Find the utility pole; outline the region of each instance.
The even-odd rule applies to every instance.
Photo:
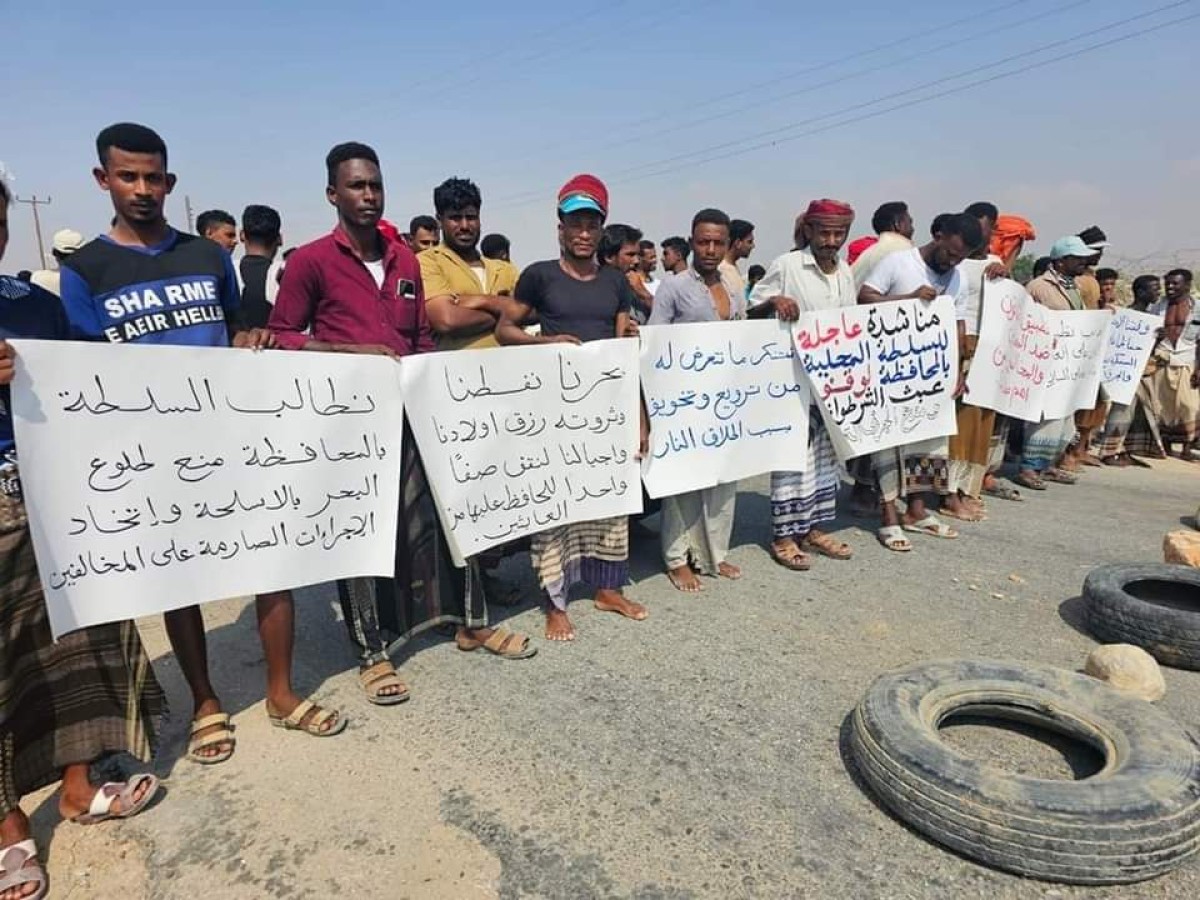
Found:
[[[185,195],[185,211],[189,232],[194,232],[193,213],[189,195]]]
[[[51,205],[52,198],[39,199],[35,194],[29,199],[24,199],[17,197],[17,202],[29,204],[32,208],[37,242],[39,254],[40,266],[44,269],[47,265],[42,234],[40,224],[40,218],[38,208],[41,205]]]

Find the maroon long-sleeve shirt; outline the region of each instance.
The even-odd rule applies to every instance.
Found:
[[[419,264],[411,250],[401,244],[385,240],[383,286],[378,287],[370,271],[353,250],[344,232],[338,226],[328,235],[303,246],[289,256],[280,288],[268,325],[283,349],[301,349],[310,339],[336,344],[376,344],[386,346],[402,356],[436,349],[426,312]]]

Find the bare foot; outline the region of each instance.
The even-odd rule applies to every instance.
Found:
[[[553,608],[546,612],[546,625],[545,636],[547,640],[563,642],[575,640],[576,634],[572,624],[564,610]]]
[[[677,590],[687,593],[698,593],[703,589],[700,580],[689,564],[675,567],[668,570],[667,574],[671,583]]]
[[[628,618],[639,621],[646,619],[649,611],[642,605],[626,598],[620,591],[612,590],[599,590],[595,596],[594,605],[597,610],[617,613]]]
[[[205,759],[213,758],[231,751],[235,745],[234,740],[228,740],[197,750],[194,755]],[[213,699],[203,703],[194,710],[193,721],[222,712],[219,700]],[[201,739],[219,731],[226,726],[218,724],[204,728],[192,736],[192,739]]]
[[[742,570],[738,567],[727,562],[722,562],[717,566],[718,576],[731,580],[739,580],[742,576]]]

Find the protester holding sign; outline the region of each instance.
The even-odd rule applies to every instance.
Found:
[[[737,481],[663,498],[662,506],[661,546],[669,580],[676,589],[689,593],[699,592],[702,586],[696,574],[739,580],[742,571],[727,561],[736,503]],[[648,325],[726,321],[744,318],[744,298],[723,279],[720,267],[730,243],[730,219],[723,211],[704,208],[693,217],[691,235],[692,267],[682,273],[668,275],[659,286]]]
[[[398,358],[435,349],[417,259],[403,243],[384,240],[377,227],[384,210],[384,187],[378,156],[370,146],[352,142],[334,146],[326,157],[327,198],[337,211],[337,224],[330,234],[296,250],[290,260],[270,322],[281,346],[290,349],[376,354]],[[339,581],[338,590],[348,633],[359,655],[359,682],[371,703],[385,707],[408,700],[408,687],[398,676],[389,653],[415,635],[441,623],[455,623],[460,646],[483,647],[494,635],[487,627],[486,589],[476,560],[468,560],[465,568],[457,568],[437,515],[435,501],[415,442],[406,426],[402,448],[400,522],[397,538],[394,578],[355,578]],[[532,656],[522,635],[503,649],[517,657]]]
[[[63,263],[62,301],[74,329],[91,340],[214,347],[272,347],[273,339],[265,329],[242,329],[236,277],[229,255],[210,241],[177,232],[167,223],[163,206],[177,179],[167,169],[167,148],[160,135],[142,125],[123,123],[104,128],[96,140],[99,164],[92,173],[100,187],[110,195],[117,218],[109,233],[90,242]],[[198,606],[190,606],[163,614],[168,636],[192,693],[194,712],[188,758],[200,764],[217,764],[230,758],[237,742],[210,679],[203,619]],[[339,733],[346,725],[336,712],[305,703],[291,689],[291,667],[294,638],[294,611],[291,593],[282,590],[257,597],[259,631],[268,665],[268,713],[284,720],[299,708],[302,720],[290,723],[320,737]]]
[[[882,500],[881,527],[877,535],[883,546],[899,553],[913,549],[903,531],[950,539],[959,535],[927,509],[923,495],[929,493],[941,495],[947,508],[957,511],[963,508],[950,486],[947,438],[934,438],[876,453],[873,458]],[[868,304],[905,299],[916,299],[927,302],[941,296],[954,297],[956,309],[963,307],[966,287],[956,267],[983,241],[978,219],[964,214],[943,214],[936,218],[932,227],[932,240],[919,248],[892,254],[884,258],[867,277],[859,292],[859,302]],[[897,510],[896,500],[906,497],[907,507],[902,520]]]
[[[758,318],[773,314],[782,320],[793,321],[802,313],[856,305],[856,292],[851,268],[839,256],[855,214],[849,205],[833,199],[812,200],[798,225],[796,238],[799,248],[775,259],[751,294],[751,317]],[[771,473],[772,541],[770,551],[773,559],[782,566],[799,572],[811,568],[807,549],[834,559],[849,559],[853,553],[850,546],[817,528],[835,518],[841,467],[823,419],[815,405],[810,407],[807,453],[795,470]]]
[[[1067,470],[1072,463],[1064,463],[1064,456],[1076,433],[1074,413],[1064,418],[1047,418],[1036,425],[1027,423],[1019,475],[1015,478],[1022,486],[1035,490],[1046,490],[1045,481],[1065,484],[1075,484],[1078,476]],[[1049,269],[1026,285],[1027,291],[1036,302],[1050,309],[1060,311],[1084,309],[1083,300],[1075,284],[1075,278],[1086,270],[1088,259],[1095,253],[1077,236],[1072,235],[1058,239],[1051,247]]]
[[[623,274],[611,267],[600,267],[596,260],[597,247],[608,210],[608,190],[597,177],[584,174],[570,179],[558,192],[557,207],[560,258],[531,264],[521,274],[516,289],[516,308],[501,315],[496,334],[501,344],[564,343],[573,344],[625,336],[628,331],[633,294]],[[546,638],[557,641],[572,641],[577,635],[565,609],[569,587],[582,581],[595,588],[594,607],[638,620],[646,619],[647,608],[626,598],[621,591],[628,580],[629,529],[626,515],[596,521],[570,524],[545,530],[532,537],[531,555],[541,586],[547,597]],[[542,326],[540,335],[529,335],[518,324],[536,314]]]
[[[29,819],[19,805],[23,796],[61,779],[58,809],[63,818],[86,824],[109,818],[126,818],[143,810],[159,790],[157,777],[147,774],[96,788],[89,779],[90,765],[109,753],[128,753],[148,763],[156,747],[158,724],[167,706],[133,621],[126,621],[80,629],[53,640],[29,530],[14,445],[9,387],[14,375],[13,353],[6,338],[66,339],[70,336],[67,319],[57,296],[13,278],[0,275],[0,636],[0,890],[0,895],[21,897],[46,895],[46,873],[38,859]],[[0,176],[0,259],[7,245],[9,190]]]

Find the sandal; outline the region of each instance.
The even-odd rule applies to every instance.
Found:
[[[828,558],[838,560],[849,560],[853,555],[853,550],[847,543],[837,540],[830,535],[822,532],[810,531],[802,541],[802,547],[813,551]]]
[[[1014,480],[1019,484],[1029,489],[1039,491],[1043,491],[1047,490],[1046,484],[1038,474],[1034,473],[1027,474],[1025,473],[1019,473]]]
[[[34,839],[27,839],[13,844],[0,851],[0,894],[32,884],[38,885],[36,891],[21,900],[41,900],[47,895],[48,889],[47,873],[38,857]]]
[[[991,486],[983,488],[983,492],[985,495],[1016,502],[1023,502],[1024,499],[1018,490],[1006,484],[997,482]]]
[[[298,703],[291,713],[285,716],[274,715],[267,704],[268,717],[272,725],[287,730],[298,730],[315,737],[331,737],[341,733],[347,725],[347,720],[341,717],[339,711],[322,707],[307,699]],[[332,721],[328,728],[322,728]],[[307,715],[308,721],[304,721]]]
[[[142,811],[154,798],[158,792],[159,782],[156,776],[148,773],[143,773],[134,776],[126,782],[108,782],[99,787],[93,797],[87,813],[71,818],[72,822],[82,825],[90,825],[113,819],[122,819],[131,817]],[[138,788],[149,783],[149,787],[143,794],[140,800],[135,800]],[[122,811],[112,812],[112,807],[119,799]]]
[[[913,549],[913,545],[904,535],[901,526],[897,525],[879,527],[877,537],[879,541],[886,549],[897,552],[909,552]]]
[[[1070,485],[1074,485],[1078,483],[1078,476],[1066,470],[1055,468],[1051,468],[1046,471],[1042,477],[1044,481],[1061,484]]]
[[[387,659],[360,671],[358,676],[361,685],[367,695],[369,702],[376,705],[385,706],[397,705],[408,700],[410,696],[407,686],[399,677],[393,664]],[[397,687],[400,692],[393,694],[381,694],[382,690],[390,687]]]
[[[782,549],[773,543],[768,550],[773,560],[780,565],[792,571],[808,571],[811,567],[811,561],[808,556],[795,545],[794,541],[789,541],[786,549]]]
[[[985,512],[981,509],[976,512],[971,512],[957,513],[944,506],[939,509],[940,515],[962,521],[972,523],[978,523],[987,521],[988,517]]]
[[[225,762],[233,755],[236,745],[230,715],[221,711],[193,721],[191,727],[191,737],[187,752],[187,759],[202,765],[214,765]],[[211,756],[200,755],[199,751],[223,744],[229,744],[226,749]],[[198,732],[215,726],[220,726],[218,730],[203,737],[197,737]]]
[[[469,635],[465,629],[457,632],[455,638],[456,644],[460,650],[469,652],[482,648],[497,656],[506,659],[518,660],[533,657],[538,652],[535,647],[530,646],[530,638],[526,635],[503,628],[496,628],[486,640],[481,641]]]
[[[901,528],[905,531],[912,533],[920,533],[935,537],[946,539],[955,539],[959,534],[932,514],[928,514],[922,519],[912,523],[902,523]]]

